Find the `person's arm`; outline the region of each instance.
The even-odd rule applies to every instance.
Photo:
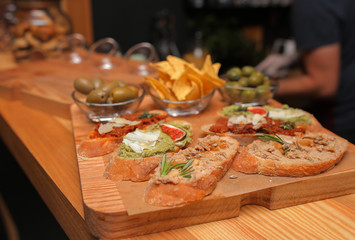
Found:
[[[302,59],[305,70],[305,74],[297,77],[281,80],[279,90],[278,88],[277,96],[296,95],[302,94],[303,95],[310,95],[316,97],[333,97],[337,91],[339,78],[340,66],[340,61],[341,47],[339,43],[330,45],[323,46],[307,52],[302,55]]]

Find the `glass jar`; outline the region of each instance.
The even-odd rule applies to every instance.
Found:
[[[15,21],[10,30],[13,36],[12,45],[12,51],[16,61],[20,62],[26,60],[33,60],[53,57],[59,55],[58,47],[61,42],[65,40],[66,36],[72,33],[72,26],[70,20],[62,11],[60,7],[60,0],[44,0],[40,1],[26,0],[15,0],[16,8]]]

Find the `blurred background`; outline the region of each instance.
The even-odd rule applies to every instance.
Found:
[[[123,52],[134,44],[145,41],[153,43],[162,59],[169,54],[175,55],[189,59],[193,57],[195,48],[203,48],[203,54],[209,52],[214,60],[222,63],[223,70],[232,66],[255,65],[261,61],[270,51],[275,40],[280,38],[285,39],[290,38],[291,31],[289,25],[289,12],[291,0],[184,0],[168,1],[160,0],[144,1],[140,0],[122,1],[107,0],[103,1],[91,1],[92,7],[93,41],[109,36],[117,40],[120,44]]]
[[[161,59],[165,58],[168,53],[192,61],[197,61],[209,52],[214,60],[222,63],[222,71],[232,66],[256,65],[268,55],[277,41],[292,38],[289,23],[289,11],[292,0],[177,0],[173,1],[157,0],[146,1],[142,0],[121,1],[109,0],[102,1],[94,0],[46,0],[42,1],[24,0],[0,0],[0,38],[1,42],[0,49],[11,48],[11,34],[14,35],[14,30],[10,27],[19,24],[19,17],[16,8],[26,9],[30,7],[14,3],[29,2],[36,8],[36,2],[59,2],[60,9],[70,20],[71,25],[65,34],[72,33],[79,33],[83,35],[89,45],[98,40],[107,37],[113,38],[118,42],[123,53],[135,44],[142,42],[150,42],[155,46]],[[19,33],[19,26],[15,29]]]

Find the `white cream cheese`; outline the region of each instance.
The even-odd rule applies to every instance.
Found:
[[[142,153],[144,149],[148,149],[154,147],[162,131],[158,130],[149,132],[143,132],[137,129],[133,132],[127,134],[124,138],[123,143],[129,146],[134,152],[138,153]]]

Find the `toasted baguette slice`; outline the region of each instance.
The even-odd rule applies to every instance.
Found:
[[[116,181],[124,180],[139,181],[145,181],[149,180],[151,174],[158,165],[164,152],[160,152],[153,156],[136,158],[132,157],[121,157],[121,147],[118,147],[112,154],[110,157],[108,165],[107,165],[104,173],[104,177],[111,180]],[[189,144],[192,140],[191,136],[192,132],[192,126],[188,122],[182,121],[174,121],[182,123],[185,128],[181,128],[186,131],[186,137],[183,139],[175,141],[171,140],[174,145],[172,145],[173,150],[169,152],[165,152],[168,156],[182,148],[187,144]],[[165,142],[162,139],[157,141]],[[166,122],[169,123],[174,123],[172,122]],[[159,144],[157,143],[155,146]],[[167,143],[163,143],[164,145]]]
[[[331,168],[340,161],[347,149],[348,143],[346,140],[326,133],[315,133],[313,134],[308,134],[301,137],[299,136],[293,137],[289,136],[279,135],[287,145],[282,146],[281,144],[272,141],[258,140],[255,141],[242,150],[242,151],[236,158],[232,167],[234,170],[246,173],[257,173],[272,176],[281,176],[298,177],[315,175],[323,172]],[[289,151],[285,151],[288,147]]]
[[[148,126],[157,122],[166,120],[168,116],[165,111],[157,110],[153,110],[148,112],[150,114],[156,114],[156,116],[150,118],[142,119],[138,119],[144,112],[129,114],[122,116],[122,118],[132,121],[140,121],[140,123],[133,125],[126,125],[118,127],[113,127],[112,131],[105,133],[100,133],[99,131],[100,125],[106,123],[99,123],[89,134],[87,138],[82,141],[78,148],[78,153],[79,157],[89,158],[101,156],[105,155],[112,152],[121,143],[124,136],[129,132],[131,132],[138,128],[140,129],[144,129]]]
[[[159,206],[176,206],[203,199],[205,196],[210,194],[215,188],[219,180],[223,177],[230,167],[239,147],[239,142],[233,138],[208,135],[206,137],[198,139],[195,147],[189,147],[174,154],[167,157],[167,162],[172,161],[172,166],[181,163],[185,163],[194,158],[191,164],[192,170],[187,174],[191,176],[181,176],[183,169],[174,168],[166,176],[161,176],[162,162],[157,168],[149,181],[144,193],[144,200],[149,204]]]

